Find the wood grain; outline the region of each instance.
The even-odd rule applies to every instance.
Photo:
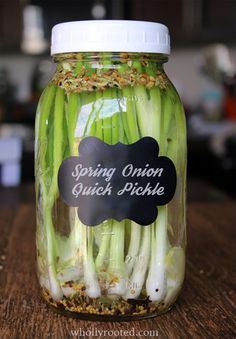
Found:
[[[89,330],[132,330],[136,335],[102,336],[106,338],[166,338],[170,339],[209,338],[236,338],[236,268],[235,264],[236,252],[236,201],[224,201],[220,202],[192,203],[188,205],[188,244],[186,277],[183,290],[178,300],[172,310],[165,314],[154,319],[121,323],[107,323],[86,321],[70,318],[57,314],[47,307],[41,298],[37,281],[35,265],[35,216],[33,204],[24,204],[14,208],[0,208],[0,338],[73,338],[71,331],[76,330],[83,332]],[[158,330],[159,335],[145,335],[139,334],[139,330],[143,331]],[[81,335],[80,338],[92,338],[96,336],[85,336]]]

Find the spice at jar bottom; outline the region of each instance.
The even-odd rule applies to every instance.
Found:
[[[178,94],[164,71],[164,66],[170,52],[168,28],[164,25],[148,22],[107,20],[103,21],[84,21],[59,24],[53,28],[51,53],[56,64],[56,72],[45,89],[39,101],[36,118],[35,157],[35,177],[37,230],[36,234],[38,277],[44,299],[57,309],[66,313],[94,320],[124,320],[145,318],[157,315],[169,310],[179,294],[184,279],[185,261],[185,193],[186,171],[186,132],[184,112]]]

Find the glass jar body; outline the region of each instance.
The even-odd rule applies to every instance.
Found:
[[[178,94],[166,75],[162,64],[167,60],[165,56],[152,54],[148,55],[125,53],[76,53],[56,55],[57,69],[54,76],[43,93],[39,101],[36,120],[35,164],[37,212],[37,251],[38,275],[44,298],[59,310],[90,319],[124,320],[150,317],[167,311],[175,301],[183,283],[185,264],[185,193],[186,171],[186,136],[184,112]],[[152,224],[143,226],[129,219],[119,221],[109,219],[96,226],[87,226],[80,221],[76,207],[66,205],[58,187],[58,172],[63,160],[79,155],[78,146],[87,137],[95,137],[110,145],[121,143],[127,145],[135,143],[144,137],[154,138],[159,144],[159,155],[167,157],[174,163],[177,180],[174,197],[166,204],[158,207],[158,216]]]

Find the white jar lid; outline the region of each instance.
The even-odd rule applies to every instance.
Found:
[[[52,30],[51,55],[60,53],[79,52],[130,52],[153,53],[170,54],[170,41],[168,28],[164,25],[159,23],[142,21],[116,20],[90,20],[88,21],[82,21],[68,22],[55,25]]]

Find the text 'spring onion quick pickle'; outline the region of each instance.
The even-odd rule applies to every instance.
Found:
[[[127,320],[151,317],[167,311],[175,301],[183,283],[185,266],[185,193],[186,171],[186,132],[184,112],[177,92],[162,68],[168,59],[170,48],[168,28],[160,23],[132,21],[108,21],[83,21],[58,24],[53,28],[51,53],[56,64],[56,72],[43,92],[38,105],[36,120],[35,162],[37,209],[37,252],[38,274],[43,296],[48,303],[60,311],[86,319],[105,320]]]

